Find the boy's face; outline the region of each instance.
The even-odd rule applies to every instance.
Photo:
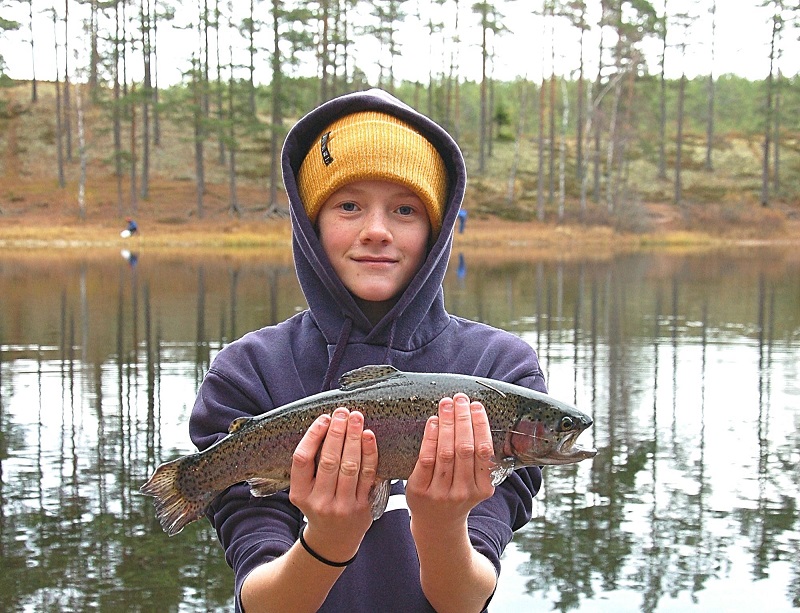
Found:
[[[349,183],[332,194],[321,207],[317,221],[321,243],[334,269],[345,286],[356,298],[369,303],[381,303],[389,307],[410,282],[425,260],[431,228],[425,205],[413,191],[399,184],[381,180],[363,180]]]

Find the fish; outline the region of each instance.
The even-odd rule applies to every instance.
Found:
[[[391,480],[409,478],[417,460],[426,422],[430,415],[437,415],[439,399],[462,392],[485,406],[489,420],[494,448],[492,484],[498,487],[517,467],[572,464],[594,457],[598,451],[577,444],[577,437],[592,425],[592,419],[575,407],[543,393],[518,385],[483,377],[444,373],[418,373],[401,371],[390,365],[368,365],[346,373],[339,379],[339,388],[321,392],[276,408],[256,417],[242,417],[233,421],[226,436],[203,451],[187,455],[161,464],[140,489],[141,494],[153,497],[156,514],[162,528],[170,536],[177,534],[188,524],[202,517],[214,499],[232,485],[247,481],[254,497],[267,496],[288,488],[293,453],[303,435],[319,415],[332,413],[338,406],[360,411],[364,416],[365,426],[374,432],[378,445],[379,456],[375,483],[369,493],[373,519],[378,519],[386,508]]]

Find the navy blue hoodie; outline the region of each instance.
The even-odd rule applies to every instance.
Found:
[[[437,124],[383,91],[372,90],[346,95],[327,102],[301,119],[287,135],[282,156],[283,177],[290,204],[296,272],[309,308],[282,323],[254,331],[225,347],[215,358],[199,390],[190,421],[190,435],[201,451],[227,434],[229,424],[238,417],[258,415],[279,406],[334,386],[342,373],[369,364],[391,364],[403,371],[449,372],[490,377],[545,391],[545,381],[534,349],[511,333],[451,315],[445,311],[442,283],[451,253],[453,231],[466,187],[466,171],[463,156],[455,141]],[[295,177],[306,154],[326,126],[343,115],[366,110],[381,111],[404,119],[435,145],[446,164],[450,185],[442,229],[419,272],[387,315],[373,326],[334,272],[299,198]],[[434,611],[422,592],[416,548],[412,538],[402,482],[396,482],[385,514],[373,523],[362,542],[356,561],[345,569],[320,610],[355,613]],[[284,491],[264,498],[254,498],[242,483],[220,494],[207,513],[235,573],[236,610],[241,611],[239,595],[243,579],[256,567],[284,554],[296,540],[303,518]],[[531,519],[532,500],[542,483],[539,468],[518,469],[470,513],[468,524],[472,545],[500,570],[500,557],[514,532]]]

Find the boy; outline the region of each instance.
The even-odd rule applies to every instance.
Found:
[[[527,344],[509,333],[446,313],[442,285],[451,250],[453,232],[465,190],[466,172],[463,157],[456,143],[441,127],[381,90],[369,90],[332,99],[301,119],[288,134],[282,155],[284,182],[290,200],[296,273],[310,308],[282,323],[250,333],[219,352],[200,389],[190,423],[191,438],[201,451],[223,437],[234,418],[255,415],[334,386],[343,373],[368,364],[389,364],[406,371],[462,373],[495,378],[546,391],[536,354]],[[381,446],[360,413],[342,408],[317,419],[295,450],[289,491],[254,499],[243,483],[218,496],[208,513],[234,570],[237,611],[458,612],[485,610],[494,591],[502,552],[514,533],[530,519],[532,502],[542,482],[539,468],[519,469],[495,489],[490,485],[491,438],[485,408],[460,394],[441,400],[438,415],[428,420],[416,468],[406,483],[394,482],[387,512],[373,522],[367,500]]]

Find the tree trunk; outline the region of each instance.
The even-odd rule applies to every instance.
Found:
[[[64,126],[66,142],[66,155],[67,161],[72,162],[72,142],[71,119],[71,100],[70,87],[69,64],[69,42],[70,38],[69,25],[69,4],[70,0],[65,0],[65,14],[64,18],[65,40],[65,57],[64,80],[64,95],[63,99],[64,105]]]
[[[586,212],[587,204],[588,180],[586,153],[582,157],[578,159],[578,164],[582,167],[580,185],[580,211],[579,215],[581,220],[583,220]],[[587,136],[592,133],[592,124],[594,113],[594,105],[592,102],[593,92],[591,80],[588,84],[588,89],[586,97],[586,123],[584,129]]]
[[[61,101],[61,87],[59,77],[59,71],[57,27],[57,12],[52,8],[54,39],[55,71],[56,116],[56,143],[57,151],[58,183],[60,188],[65,188],[65,174],[63,148],[62,104]]]
[[[493,63],[492,65],[492,72],[489,77],[488,87],[489,89],[489,102],[487,120],[488,135],[487,142],[487,154],[489,158],[493,158],[493,146],[496,135],[495,108],[495,83],[493,77]]]
[[[224,108],[222,78],[222,68],[220,54],[220,20],[221,14],[219,6],[219,0],[215,0],[214,14],[215,34],[216,74],[216,86],[217,126],[218,154],[218,162],[221,166],[225,164],[225,141]]]
[[[270,137],[270,175],[268,215],[274,215],[279,211],[278,199],[278,191],[280,164],[280,149],[282,125],[281,93],[282,77],[281,73],[280,28],[281,0],[272,0],[273,38],[272,69],[272,111]]]
[[[81,92],[81,87],[80,83],[76,85],[76,92],[77,122],[79,145],[80,174],[79,178],[78,193],[79,216],[81,220],[86,220],[86,203],[85,198],[86,190],[87,168],[87,158],[85,138],[84,119]]]
[[[121,107],[119,70],[120,62],[120,13],[119,4],[115,4],[115,31],[112,60],[113,62],[113,105],[112,109],[114,160],[115,175],[117,191],[117,212],[121,216],[123,212],[122,177],[123,177],[122,164]]]
[[[682,205],[682,155],[683,135],[684,113],[686,78],[685,73],[682,73],[679,83],[679,88],[677,104],[677,131],[676,138],[675,171],[674,202],[678,206]]]
[[[349,6],[346,2],[340,6],[340,11],[337,18],[338,30],[340,33],[339,39],[341,47],[341,82],[336,81],[336,86],[337,92],[342,91],[346,91],[351,82],[350,57],[350,35]]]
[[[150,26],[150,19],[151,15],[150,0],[141,0],[140,11],[142,34],[143,80],[142,105],[142,170],[140,190],[141,198],[146,201],[149,197],[150,148],[150,105],[152,93],[151,73]]]
[[[545,180],[544,171],[544,153],[545,149],[544,142],[545,136],[544,132],[545,120],[545,87],[546,85],[544,65],[544,52],[542,55],[542,76],[539,91],[539,116],[538,127],[537,150],[537,220],[544,221],[545,215],[544,192],[544,184]],[[544,26],[542,39],[544,41]]]
[[[554,201],[555,187],[555,169],[556,125],[556,88],[555,65],[555,22],[554,11],[555,7],[551,3],[551,37],[550,35],[551,45],[550,49],[551,53],[549,97],[549,107],[548,112],[549,116],[548,179],[548,202],[552,203]]]
[[[668,17],[667,8],[668,0],[664,0],[664,13],[662,21],[662,49],[660,59],[660,79],[659,102],[659,138],[658,161],[658,179],[667,179],[666,168],[666,84],[665,70],[667,43],[667,21]]]
[[[765,121],[762,170],[761,203],[763,207],[769,206],[770,196],[770,159],[771,141],[773,126],[773,102],[774,70],[775,50],[777,35],[780,25],[779,16],[776,14],[773,18],[770,52],[769,58],[770,62],[769,72],[766,83],[767,94],[765,114]]]
[[[545,114],[546,74],[544,41],[546,40],[546,35],[547,21],[543,12],[541,40],[542,44],[541,69],[541,81],[539,89],[539,110],[537,144],[537,219],[544,222],[545,216],[544,189],[544,178],[545,124]]]
[[[158,0],[154,0],[152,26],[151,55],[151,70],[153,79],[152,88],[153,92],[152,99],[153,133],[153,143],[156,147],[160,147],[161,143],[161,131],[159,101],[160,96],[159,92],[158,71],[158,35],[158,22],[160,17],[158,11]]]
[[[204,0],[203,6],[202,29],[202,64],[201,62],[203,87],[202,86],[203,116],[204,120],[208,120],[210,116],[210,86],[209,69],[210,71],[209,32],[210,20],[209,15],[208,0]]]
[[[459,39],[459,0],[454,0],[454,7],[455,18],[454,18],[453,43],[450,58],[448,85],[446,109],[447,127],[451,130],[453,135],[457,141],[460,137],[460,86],[459,45],[454,43]]]
[[[320,83],[320,102],[328,101],[330,95],[329,90],[329,80],[328,69],[330,60],[329,55],[329,0],[320,0],[320,8],[321,12],[320,19],[322,28],[319,46],[319,57],[321,74]],[[273,10],[275,10],[275,4],[273,1]]]
[[[781,72],[779,67],[776,77],[778,78],[775,87],[774,117],[773,156],[774,160],[773,167],[773,192],[778,195],[780,188],[780,146],[781,140],[780,136],[781,128]]]
[[[127,29],[128,20],[127,19],[127,6],[128,0],[122,0],[122,21],[121,19],[122,27],[122,62],[123,72],[122,85],[123,97],[127,99],[128,93],[127,66],[128,49],[127,48],[128,44]]]
[[[600,199],[600,194],[601,172],[600,168],[601,158],[601,132],[602,128],[599,116],[600,104],[596,103],[592,114],[594,126],[593,159],[593,200],[598,203]],[[601,18],[598,57],[598,69],[595,84],[595,88],[599,97],[602,87],[603,54],[604,52],[604,33],[605,29],[602,23],[602,15]]]
[[[623,73],[618,73],[606,86],[606,87],[595,95],[592,92],[592,85],[590,81],[589,92],[587,98],[587,121],[585,131],[587,135],[591,134],[594,130],[593,125],[597,111],[601,104],[604,97],[623,78]],[[589,178],[588,173],[584,173],[581,185],[581,192],[580,196],[581,206],[581,217],[585,214]],[[595,158],[600,154],[596,151],[594,154]],[[586,156],[590,155],[587,152]]]
[[[487,20],[486,7],[484,6],[481,16],[482,23],[481,24],[482,37],[481,42],[481,55],[482,63],[480,91],[480,114],[479,137],[479,166],[478,170],[481,175],[485,172],[486,145],[487,131],[486,127],[487,115],[487,57],[488,53],[487,48],[487,33],[488,27]]]
[[[710,11],[712,17],[711,36],[711,56],[710,60],[711,64],[711,68],[708,80],[707,114],[706,135],[706,155],[704,169],[709,172],[713,170],[713,162],[712,158],[713,152],[714,130],[715,87],[714,71],[716,34],[716,1],[714,0]]]
[[[37,81],[35,67],[34,31],[33,24],[34,13],[33,10],[33,0],[29,0],[29,15],[30,37],[31,59],[31,70],[32,74],[31,79],[31,99],[32,103],[36,103],[38,100]]]
[[[194,83],[192,84],[193,90],[193,120],[194,142],[194,152],[196,176],[196,189],[197,215],[199,219],[203,218],[204,212],[205,174],[204,165],[204,141],[205,137],[203,125],[203,96],[201,91],[203,80],[200,62],[195,65]]]
[[[615,209],[613,172],[614,172],[618,142],[617,120],[618,116],[622,89],[620,80],[617,80],[614,87],[614,95],[609,126],[609,132],[608,141],[606,149],[606,205],[609,213],[613,213]],[[618,61],[617,68],[621,72],[622,68]]]
[[[136,212],[138,208],[137,171],[137,130],[136,119],[137,121],[135,98],[135,83],[131,85],[131,95],[132,101],[130,107],[130,199],[130,209],[132,213]]]
[[[577,112],[576,121],[576,178],[578,185],[582,185],[584,172],[583,159],[583,133],[585,118],[584,114],[585,110],[584,101],[584,51],[585,17],[586,7],[584,3],[580,17],[579,65],[576,107]]]
[[[90,17],[88,27],[89,27],[90,47],[89,70],[89,85],[91,93],[95,93],[99,80],[99,75],[100,57],[98,48],[99,26],[98,22],[99,18],[99,11],[98,0],[90,0]]]
[[[562,102],[563,106],[562,113],[562,124],[561,137],[559,147],[559,189],[558,212],[558,218],[559,222],[563,221],[565,213],[565,187],[566,165],[566,142],[568,123],[569,104],[566,80],[560,78],[562,93]]]
[[[506,203],[509,207],[514,204],[516,180],[520,154],[520,147],[524,132],[527,101],[528,83],[526,78],[521,84],[520,101],[518,118],[518,122],[515,139],[511,170],[509,175],[506,198]]]
[[[232,44],[229,48],[230,56],[228,90],[228,122],[229,140],[227,149],[228,153],[229,195],[229,213],[237,217],[241,216],[241,212],[238,201],[236,176],[237,172],[236,159],[236,134],[235,107],[234,103],[235,89],[233,54]],[[232,26],[229,15],[229,30]]]
[[[249,19],[247,23],[249,42],[249,85],[248,98],[251,117],[256,117],[255,84],[254,80],[256,47],[255,46],[255,11],[254,0],[250,0]]]

